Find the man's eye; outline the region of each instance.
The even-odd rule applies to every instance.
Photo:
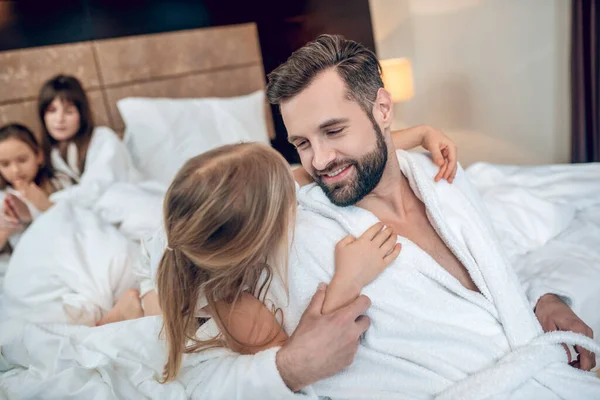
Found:
[[[334,135],[339,133],[344,129],[342,128],[338,128],[340,129],[328,131],[327,134],[330,135]]]
[[[308,141],[300,141],[302,142],[297,142],[295,146],[297,149],[301,149],[302,148],[307,147],[308,143]]]

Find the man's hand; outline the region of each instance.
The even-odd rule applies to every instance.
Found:
[[[539,299],[536,306],[535,311],[536,316],[545,332],[556,331],[570,331],[582,334],[593,339],[593,330],[588,326],[558,297],[552,294],[546,294]],[[570,365],[580,369],[588,371],[596,365],[595,355],[587,350],[579,346],[575,346],[575,350],[578,354],[577,360],[572,361],[570,354],[567,350]]]
[[[367,296],[361,295],[348,305],[328,315],[323,315],[321,311],[325,298],[326,286],[321,284],[303,315],[295,331],[284,346],[278,351],[276,361],[278,369],[283,380],[292,391],[297,391],[311,384],[335,374],[352,364],[354,357],[359,345],[359,338],[368,328],[370,324],[368,317],[362,315],[370,306],[370,301]]]

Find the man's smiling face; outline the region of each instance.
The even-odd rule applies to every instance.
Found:
[[[350,98],[343,80],[334,69],[329,69],[316,76],[309,86],[291,99],[281,103],[281,111],[288,133],[288,139],[297,149],[303,166],[324,191],[332,203],[341,206],[354,205],[372,191],[378,184],[385,168],[388,153],[387,148],[381,129],[372,117],[368,116],[358,103]]]

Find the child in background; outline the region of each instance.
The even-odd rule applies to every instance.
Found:
[[[69,182],[58,177],[46,161],[45,155],[41,147],[30,130],[21,124],[9,124],[0,128],[0,189],[2,193],[2,212],[0,212],[0,248],[5,250],[10,248],[10,244],[15,245],[19,235],[31,222],[38,215],[52,206],[49,195],[55,191],[64,187]]]
[[[88,98],[81,84],[74,76],[58,75],[47,81],[41,88],[38,100],[38,110],[42,127],[45,151],[53,169],[69,177],[74,186],[53,196],[54,200],[70,199],[82,206],[91,207],[109,185],[115,182],[132,181],[139,180],[139,175],[124,144],[110,127],[95,127]]]

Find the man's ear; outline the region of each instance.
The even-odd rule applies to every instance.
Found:
[[[391,128],[392,123],[393,119],[393,103],[391,95],[387,90],[382,87],[378,89],[377,94],[373,108],[373,114],[377,122],[381,125],[384,130]]]

